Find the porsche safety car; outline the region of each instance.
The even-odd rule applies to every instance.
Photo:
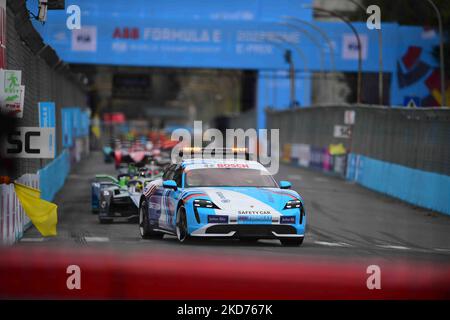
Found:
[[[303,199],[297,192],[290,190],[291,184],[284,180],[278,184],[263,165],[254,161],[231,159],[184,159],[180,163],[171,165],[166,169],[162,178],[154,180],[145,187],[139,204],[139,223],[140,233],[143,238],[161,238],[165,234],[175,235],[181,243],[194,237],[235,238],[251,240],[266,239],[279,239],[283,245],[300,246],[305,236],[306,215]]]

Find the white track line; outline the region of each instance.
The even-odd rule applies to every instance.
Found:
[[[440,252],[449,252],[450,254],[450,249],[444,248],[435,248],[432,250]]]
[[[85,237],[83,238],[87,241],[85,242],[109,242],[110,239],[107,237]]]
[[[348,243],[338,242],[332,242],[318,241],[314,241],[315,244],[326,246],[335,247],[349,247],[352,245],[346,244]]]
[[[378,245],[376,246],[382,248],[387,249],[404,250],[410,250],[410,248],[404,246],[396,245]]]
[[[40,237],[42,238],[23,238],[19,241],[22,242],[43,242],[44,240],[44,238]]]

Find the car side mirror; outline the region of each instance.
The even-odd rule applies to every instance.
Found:
[[[177,190],[177,185],[175,181],[173,180],[165,180],[167,181],[163,181],[163,187],[166,188],[170,189]]]
[[[293,186],[292,185],[290,182],[286,181],[280,181],[279,185],[281,189],[289,189]]]

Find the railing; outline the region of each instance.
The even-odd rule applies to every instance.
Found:
[[[10,184],[0,184],[0,245],[9,245],[14,243],[21,239],[25,230],[31,226],[31,221],[25,213],[16,195],[13,182]],[[26,174],[17,179],[17,182],[34,188],[39,189],[39,176],[36,174]]]
[[[31,222],[22,207],[16,195],[13,182],[10,184],[0,184],[0,245],[10,245],[18,241],[22,238],[24,231],[31,226]],[[37,174],[25,174],[15,181],[17,182],[41,190],[41,198],[48,201],[52,200],[57,192],[61,189],[70,170],[70,156],[68,151],[64,150],[58,157],[46,166],[39,170]]]

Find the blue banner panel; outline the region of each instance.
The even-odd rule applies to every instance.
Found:
[[[195,21],[214,22],[259,22],[263,21],[272,22],[277,20],[286,15],[292,15],[302,19],[312,20],[311,10],[304,8],[312,5],[312,0],[227,0],[221,1],[213,0],[96,0],[71,0],[65,2],[67,8],[71,5],[76,5],[80,7],[82,15],[82,22],[86,19],[98,20],[102,18],[113,17],[115,22],[124,19],[132,20],[138,18],[149,20]],[[64,27],[68,14],[63,10],[50,10],[48,14],[48,23],[57,19],[64,20]],[[38,7],[38,0],[26,0],[27,6],[30,11],[35,12]]]
[[[81,135],[83,136],[87,136],[89,135],[90,117],[89,112],[87,111],[83,111],[81,114]]]
[[[64,150],[59,156],[46,166],[38,171],[40,183],[41,198],[48,201],[52,201],[57,192],[63,187],[65,180],[69,173],[70,169],[70,159],[68,151]]]
[[[339,21],[315,21],[308,6],[312,4],[313,0],[229,0],[225,1],[207,0],[115,0],[72,0],[65,5],[78,5],[81,11],[81,29],[69,30],[66,23],[69,17],[65,10],[49,11],[47,22],[43,25],[33,20],[35,27],[66,63],[80,63],[158,67],[252,69],[262,71],[287,70],[289,66],[284,59],[285,50],[291,49],[297,76],[301,78],[312,72],[358,72],[358,48],[357,39],[348,25]],[[438,105],[439,77],[438,64],[432,53],[439,40],[437,32],[433,29],[411,26],[400,26],[394,23],[382,23],[382,44],[377,30],[369,30],[365,21],[353,23],[361,41],[362,72],[378,72],[391,73],[391,104],[401,106],[406,97],[417,96],[421,106]],[[281,106],[286,107],[282,100],[286,99],[282,88],[269,96],[264,92],[264,106],[279,101]],[[37,12],[37,0],[28,0],[27,5],[31,12]],[[310,96],[298,96],[299,105],[309,105]],[[287,17],[294,17],[307,23],[296,23]],[[286,82],[283,78],[275,87],[284,87]],[[382,47],[383,66],[380,65],[380,43]],[[300,85],[308,91],[309,84],[307,80]],[[257,123],[264,123],[263,115]],[[280,24],[287,21],[292,24],[286,25]],[[308,24],[314,24],[316,28],[311,28]]]
[[[131,21],[121,21],[115,24],[103,20],[90,24],[86,20],[81,29],[72,31],[49,24],[48,31],[44,36],[47,42],[51,44],[66,62],[81,63],[125,65],[143,66],[228,68],[251,69],[273,68],[280,69],[289,67],[283,58],[285,48],[273,44],[273,38],[282,37],[299,46],[302,40],[299,33],[279,26],[265,23],[242,23],[238,24],[226,22],[220,24],[200,22],[153,21],[135,19]],[[310,50],[310,46],[304,49]]]
[[[284,69],[288,67],[283,57],[285,49],[291,49],[295,63],[301,71],[305,67],[311,71],[331,70],[356,72],[358,65],[358,49],[357,40],[351,29],[343,22],[320,22],[312,20],[311,10],[298,7],[303,1],[261,1],[257,8],[266,8],[262,16],[256,13],[257,9],[245,9],[246,5],[240,4],[244,9],[236,11],[236,17],[233,19],[223,12],[228,12],[222,2],[216,4],[216,12],[193,1],[195,6],[188,6],[189,1],[167,1],[166,6],[177,3],[175,12],[186,12],[185,16],[174,12],[171,16],[163,15],[156,17],[150,15],[151,8],[157,3],[162,6],[161,1],[144,2],[138,1],[142,12],[133,15],[135,4],[120,11],[102,1],[95,2],[73,1],[81,6],[81,30],[69,30],[66,25],[67,13],[52,11],[46,25],[35,24],[47,43],[54,47],[66,62],[102,64],[146,66],[226,68],[251,69]],[[399,44],[418,37],[421,28],[408,28],[400,30],[398,24],[384,23],[382,27],[383,37],[383,71],[388,72],[395,71]],[[379,70],[379,40],[377,30],[369,30],[365,22],[353,23],[359,35],[361,42],[363,71],[375,72]],[[318,32],[310,27],[300,24],[295,27],[280,24],[289,16],[293,16],[314,24],[326,34],[331,44]],[[238,6],[237,2],[231,1],[233,5]],[[198,11],[198,15],[188,13]],[[284,39],[285,43],[280,43],[280,39]]]
[[[39,124],[40,127],[53,127],[53,129],[56,125],[56,112],[55,103],[53,102],[38,102]],[[57,152],[57,145],[55,141],[50,140],[49,143],[54,145],[54,153],[56,156]],[[50,139],[52,139],[51,136]]]
[[[39,126],[42,127],[55,127],[56,123],[55,107],[55,103],[53,102],[39,102],[38,104],[39,118]]]
[[[71,108],[72,113],[73,129],[74,136],[77,137],[77,138],[82,136],[82,113],[80,108]]]
[[[73,113],[71,109],[72,108],[63,108],[61,109],[62,139],[62,144],[64,148],[69,148],[73,146]]]

